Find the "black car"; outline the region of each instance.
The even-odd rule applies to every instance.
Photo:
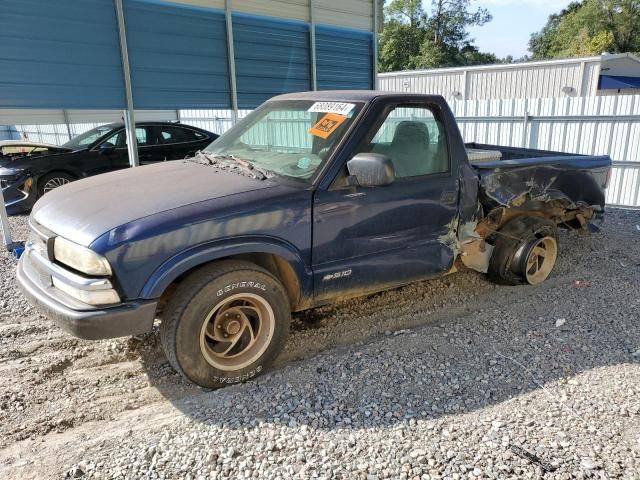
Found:
[[[10,214],[29,211],[37,199],[50,190],[75,180],[128,167],[129,161],[126,140],[126,132],[122,123],[115,123],[98,127],[81,134],[52,152],[16,156],[0,155],[0,181],[7,209]],[[136,123],[136,134],[140,165],[184,158],[207,146],[216,139],[218,135],[202,129],[177,123],[161,122]]]

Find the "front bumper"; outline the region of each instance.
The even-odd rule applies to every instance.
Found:
[[[36,191],[32,184],[30,188],[25,187],[25,182],[30,179],[29,175],[13,181],[13,177],[0,176],[0,182],[7,212],[11,215],[27,212],[31,210],[37,199]]]
[[[38,269],[29,252],[25,252],[19,262],[17,272],[17,279],[22,292],[38,310],[67,332],[77,337],[92,340],[134,335],[149,332],[152,328],[157,305],[156,301],[130,301],[107,307],[94,307],[78,302],[52,286],[51,277],[47,272]]]

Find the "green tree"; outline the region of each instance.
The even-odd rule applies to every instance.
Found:
[[[440,45],[447,45],[460,49],[469,44],[469,37],[468,28],[472,26],[481,26],[492,20],[492,17],[488,10],[481,7],[474,9],[471,6],[471,0],[432,0],[432,12],[428,22],[429,33],[432,34],[434,43]]]
[[[620,53],[629,52],[640,52],[640,0],[601,0],[598,2],[591,0],[588,2],[593,5],[594,12],[595,16],[591,16],[598,24],[600,32],[608,32],[613,39],[613,47],[615,51]]]
[[[406,22],[410,26],[414,28],[418,27],[426,21],[426,15],[422,6],[422,0],[392,0],[385,9],[385,14],[392,20],[396,20],[400,22]]]
[[[564,9],[560,13],[550,15],[546,24],[540,32],[533,33],[530,38],[529,45],[529,50],[532,54],[532,59],[539,60],[553,57],[555,52],[558,48],[558,36],[563,24],[567,18],[579,10],[582,6],[580,2],[572,2]]]
[[[461,63],[465,65],[480,65],[487,64],[508,63],[512,63],[512,59],[507,58],[503,60],[499,59],[496,55],[491,53],[481,52],[475,46],[468,44],[461,49],[460,53],[462,57]]]
[[[559,58],[592,55],[598,55],[605,51],[611,53],[640,52],[640,0],[585,0],[572,3],[558,14],[551,15],[544,28],[530,37],[529,49],[534,59]]]
[[[393,71],[417,68],[416,60],[419,55],[421,47],[426,35],[426,16],[420,0],[392,0],[385,9],[385,24],[380,39],[379,66],[381,71]]]
[[[428,12],[424,9],[422,0],[391,0],[385,8],[385,25],[380,40],[380,53],[379,64],[381,71],[392,71],[421,68],[432,68],[446,66],[473,65],[485,63],[494,63],[499,60],[493,55],[479,52],[470,38],[468,30],[471,26],[482,25],[491,20],[491,16],[485,8],[472,8],[472,0],[432,0]]]

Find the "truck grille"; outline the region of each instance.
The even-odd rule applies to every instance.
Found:
[[[30,231],[27,243],[35,252],[43,258],[51,260],[49,245],[53,238],[54,234],[46,231],[43,227],[38,224],[31,218],[29,222],[30,227]]]

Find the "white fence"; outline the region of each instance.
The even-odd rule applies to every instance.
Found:
[[[450,104],[457,118],[465,141],[593,155],[609,155],[615,161],[610,187],[607,193],[607,204],[628,207],[640,207],[640,96],[620,96],[534,99],[488,100],[449,100]],[[231,110],[181,110],[166,120],[179,119],[184,123],[200,127],[221,134],[232,126]],[[55,143],[62,143],[68,140],[70,131],[73,136],[96,125],[86,123],[70,125],[68,131],[66,125],[19,125],[18,130],[28,133],[30,139]],[[240,116],[246,115],[249,111],[241,111]]]
[[[593,155],[608,155],[615,161],[610,186],[607,193],[607,204],[630,207],[640,207],[640,96],[619,96],[531,99],[450,101],[465,141]]]

